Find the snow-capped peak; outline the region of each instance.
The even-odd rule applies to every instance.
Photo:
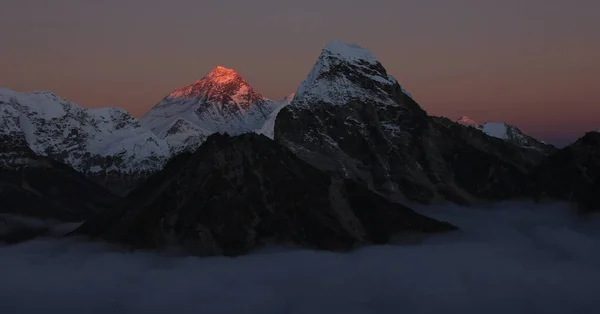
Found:
[[[266,99],[254,90],[236,71],[222,66],[218,66],[214,68],[200,80],[196,80],[191,84],[182,88],[177,89],[168,95],[166,99],[200,98],[212,101],[219,104],[234,102],[239,104],[243,104]]]
[[[338,40],[334,40],[329,43],[323,48],[323,52],[342,59],[357,60],[363,60],[367,61],[371,63],[377,63],[376,59],[371,53],[368,49],[362,47],[356,44],[349,44],[342,42]]]
[[[312,70],[299,87],[295,95],[293,103],[297,106],[304,106],[317,103],[326,103],[332,105],[345,104],[352,100],[359,99],[373,101],[383,105],[393,105],[397,103],[393,99],[398,82],[390,75],[368,50],[354,44],[348,44],[335,40],[324,47]],[[409,93],[400,86],[402,92],[410,97]]]
[[[477,122],[466,116],[462,116],[458,118],[456,121],[456,122],[463,125],[472,127],[480,129],[481,127]]]
[[[239,77],[238,73],[232,69],[221,66],[217,66],[211,70],[206,76],[206,79],[208,79],[216,83],[220,83],[222,84],[233,80]]]
[[[234,70],[220,66],[216,66],[201,79],[185,87],[176,90],[163,99],[160,103],[150,110],[141,120],[142,125],[149,128],[156,134],[167,141],[170,147],[171,153],[177,153],[184,150],[194,150],[211,134],[217,132],[235,135],[259,130],[279,103],[267,99],[257,92]]]

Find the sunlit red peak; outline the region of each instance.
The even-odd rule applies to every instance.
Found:
[[[462,116],[456,121],[459,123],[468,126],[479,127],[479,124],[473,120],[466,116]]]
[[[216,83],[223,83],[231,81],[236,79],[240,77],[237,72],[232,69],[227,68],[222,66],[216,66],[206,75],[205,79],[208,79]]]
[[[216,89],[222,92],[223,89],[228,90],[230,92],[234,92],[238,90],[243,86],[248,85],[239,74],[232,69],[221,66],[216,66],[201,79],[195,81],[190,85],[174,90],[168,97],[196,97],[200,95],[207,95],[212,93]]]

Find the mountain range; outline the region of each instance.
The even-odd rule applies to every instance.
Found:
[[[523,133],[520,129],[513,125],[502,122],[487,122],[481,125],[468,117],[462,115],[456,122],[469,127],[472,127],[481,131],[490,136],[502,139],[508,141],[525,148],[535,149],[547,155],[554,152],[558,149],[552,145],[536,139]]]
[[[3,193],[0,200],[14,205],[1,207],[4,213],[86,221],[73,233],[137,248],[161,249],[176,246],[198,255],[239,255],[270,243],[290,244],[329,250],[345,250],[362,245],[383,243],[400,234],[454,231],[457,227],[414,213],[407,204],[451,202],[467,206],[484,202],[517,199],[554,199],[572,201],[585,210],[600,210],[600,132],[590,132],[573,144],[560,150],[526,135],[510,124],[489,122],[481,125],[463,116],[457,121],[429,115],[367,49],[335,40],[324,47],[308,75],[295,93],[282,100],[269,100],[256,91],[235,71],[219,66],[191,85],[173,91],[138,121],[119,108],[86,109],[47,92],[21,93],[0,89],[0,135],[3,141],[0,164],[7,175],[0,178]],[[22,211],[18,205],[31,197],[32,204]],[[77,197],[68,195],[72,186]]]

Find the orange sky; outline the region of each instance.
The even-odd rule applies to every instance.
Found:
[[[368,48],[429,113],[454,118],[465,114],[480,122],[488,120],[507,121],[540,138],[559,143],[580,136],[587,130],[600,128],[600,16],[600,2],[588,0],[507,0],[503,1],[485,0],[408,0],[404,1],[306,0],[299,2],[268,0],[245,1],[241,0],[198,1],[188,0],[108,0],[98,1],[76,0],[4,0],[0,12],[0,86],[22,91],[47,90],[87,107],[120,106],[139,116],[173,90],[200,78],[216,64],[236,69],[260,92],[268,97],[281,98],[294,91],[310,70],[323,46],[332,39],[356,43]]]

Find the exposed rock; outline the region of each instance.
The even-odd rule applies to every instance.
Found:
[[[588,132],[574,143],[560,150],[551,156],[537,167],[531,176],[532,188],[539,197],[545,196],[578,203],[583,211],[600,211],[600,132]]]
[[[542,154],[534,150],[527,150],[489,136],[473,128],[465,128],[447,119],[430,117],[366,49],[334,41],[324,48],[313,69],[296,93],[291,104],[280,110],[275,123],[275,139],[288,147],[302,159],[319,168],[363,184],[395,200],[410,200],[426,203],[440,200],[449,200],[463,204],[472,203],[476,198],[499,199],[522,195],[524,179],[532,167],[543,158]]]
[[[291,151],[262,135],[249,134],[233,137],[214,133],[195,153],[181,155],[170,161],[162,172],[158,173],[139,189],[131,193],[119,212],[87,221],[76,233],[147,249],[182,247],[192,253],[202,255],[239,255],[268,243],[285,244],[291,243],[305,247],[330,250],[347,250],[360,245],[387,242],[392,236],[406,232],[433,232],[454,230],[453,226],[423,216],[402,205],[391,202],[360,185],[348,180],[333,178],[296,157]]]
[[[25,141],[0,135],[0,213],[5,213],[41,218],[51,218],[66,221],[82,221],[114,205],[119,198],[88,179],[80,173],[67,166],[42,156],[35,154],[27,145]]]

